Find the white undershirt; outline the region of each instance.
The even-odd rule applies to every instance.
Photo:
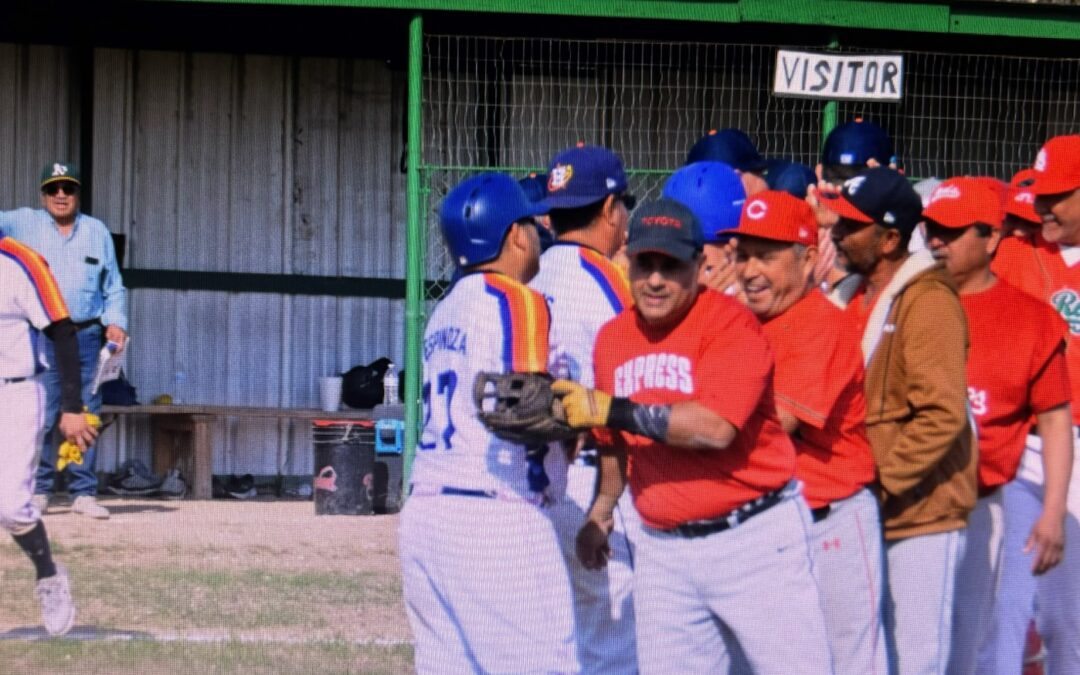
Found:
[[[1064,261],[1068,267],[1076,266],[1080,261],[1080,246],[1065,246],[1059,244],[1060,253]]]

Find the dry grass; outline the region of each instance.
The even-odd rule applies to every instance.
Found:
[[[30,563],[12,542],[0,546],[0,638],[0,662],[34,672],[62,672],[68,660],[77,659],[79,673],[256,672],[403,672],[411,666],[411,638],[403,607],[396,544],[397,516],[316,517],[311,502],[246,501],[163,502],[147,500],[104,500],[114,514],[109,521],[95,521],[73,515],[66,507],[52,507],[44,519],[58,559],[71,569],[74,596],[80,612],[74,640],[24,642],[41,636]]]

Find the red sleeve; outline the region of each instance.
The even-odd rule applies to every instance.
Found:
[[[1034,355],[1034,376],[1031,381],[1029,398],[1032,411],[1039,414],[1071,401],[1072,394],[1071,385],[1065,353],[1067,342],[1067,327],[1059,316],[1049,310],[1044,313],[1048,320],[1040,332],[1043,337],[1038,346],[1040,351]]]
[[[750,312],[735,301],[725,297],[716,311],[708,313],[709,324],[703,331],[706,336],[695,369],[695,400],[719,415],[738,429],[742,429],[758,407],[760,400],[770,383],[774,368],[773,354],[757,320]]]

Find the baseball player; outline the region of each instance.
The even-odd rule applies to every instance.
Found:
[[[1005,532],[995,634],[999,673],[1020,663],[1028,619],[1034,614],[1047,650],[1046,664],[1049,674],[1080,672],[1080,595],[1076,591],[1080,578],[1080,474],[1075,454],[1072,467],[1052,467],[1051,458],[1043,456],[1040,438],[1029,435],[1016,480],[1004,487]],[[1051,138],[1041,149],[1032,168],[1034,179],[1027,189],[1034,197],[1034,209],[1041,220],[1041,229],[1032,238],[1008,237],[1001,243],[991,268],[995,275],[1050,305],[1068,325],[1066,360],[1070,378],[1074,443],[1080,419],[1080,248],[1080,134]],[[1033,531],[1058,515],[1053,513],[1054,486],[1069,472],[1064,561],[1046,574],[1038,575],[1040,554]]]
[[[737,301],[698,284],[704,235],[699,221],[687,207],[667,198],[639,207],[630,221],[627,248],[634,305],[600,328],[594,350],[595,390],[565,379],[554,383],[572,427],[593,427],[602,451],[598,494],[578,539],[578,555],[587,567],[605,565],[614,509],[627,477],[644,527],[635,553],[634,600],[640,672],[726,673],[739,654],[756,673],[831,673],[831,661],[817,587],[811,573],[807,541],[810,515],[794,477],[795,451],[777,420],[772,388],[772,355],[755,317]]]
[[[1034,415],[1052,480],[1047,489],[1049,498],[1042,522],[1031,533],[1031,542],[1037,549],[1035,566],[1039,574],[1059,563],[1064,539],[1064,521],[1068,473],[1072,460],[1070,386],[1065,360],[1065,326],[1051,308],[996,277],[990,270],[991,257],[1001,241],[1002,205],[999,194],[979,178],[949,178],[935,189],[924,212],[928,246],[955,279],[969,327],[970,346],[967,368],[969,403],[977,424],[979,448],[979,498],[968,522],[966,549],[958,569],[954,600],[954,615],[949,674],[960,675],[993,671],[989,662],[977,670],[979,650],[993,624],[994,598],[1000,566],[1002,527],[1002,487],[1016,476],[1030,422]],[[1019,672],[1018,661],[1008,671]]]
[[[55,344],[62,386],[62,399],[59,426],[65,437],[83,449],[93,443],[97,431],[83,417],[79,380],[78,351],[74,327],[58,287],[43,258],[26,246],[0,234],[0,425],[2,461],[0,465],[0,524],[30,558],[35,568],[37,581],[35,593],[40,603],[45,627],[49,635],[63,635],[73,626],[76,611],[71,597],[68,572],[64,566],[54,561],[40,511],[32,502],[34,478],[44,426],[44,389],[40,380],[41,365],[36,349],[38,332],[44,332]]]
[[[516,181],[506,174],[486,173],[465,180],[448,194],[441,205],[440,224],[446,244],[462,276],[432,312],[423,339],[423,426],[413,469],[410,495],[401,517],[400,544],[406,607],[416,642],[415,661],[419,673],[578,673],[570,582],[547,504],[558,503],[565,489],[566,455],[506,442],[489,433],[478,418],[471,390],[480,372],[546,372],[549,358],[549,315],[543,296],[524,285],[537,273],[540,252],[534,217],[546,211],[545,205],[531,203]]]
[[[102,394],[91,392],[100,350],[106,340],[116,345],[118,352],[124,349],[127,340],[125,303],[126,293],[119,271],[112,239],[103,222],[80,212],[81,177],[76,165],[62,162],[45,165],[40,177],[41,209],[24,208],[0,213],[0,232],[28,245],[48,261],[76,325],[83,387],[82,396],[91,413],[99,412]],[[47,508],[57,477],[59,439],[54,431],[60,410],[60,381],[50,343],[43,348],[47,370],[41,375],[46,392],[46,429],[35,488],[35,503],[42,512]],[[100,519],[109,518],[109,511],[97,501],[98,479],[94,467],[96,449],[92,447],[86,451],[82,464],[67,464],[68,489],[73,498],[72,512]]]
[[[704,241],[701,283],[710,288],[733,295],[738,292],[734,263],[734,242],[731,237],[731,231],[738,226],[740,214],[747,195],[742,179],[736,170],[721,161],[702,160],[682,167],[672,174],[664,184],[663,196],[681,203],[693,212],[703,227]]]
[[[882,534],[876,499],[866,487],[875,479],[875,468],[865,426],[864,372],[857,338],[846,324],[845,314],[814,287],[813,271],[816,261],[818,228],[814,213],[805,200],[784,192],[764,191],[747,200],[736,235],[738,239],[736,266],[749,309],[761,320],[763,332],[775,354],[775,395],[779,422],[792,437],[797,454],[796,476],[803,484],[805,497],[812,511],[811,550],[836,672],[855,675],[888,674],[888,658],[882,618],[883,578]]]
[[[609,260],[625,242],[627,221],[635,200],[627,192],[627,181],[621,160],[609,149],[582,144],[562,151],[553,158],[546,191],[550,222],[558,238],[540,259],[540,271],[529,285],[544,295],[549,305],[553,330],[560,336],[562,357],[556,375],[593,387],[593,346],[600,327],[632,303],[625,273]],[[568,472],[567,499],[552,511],[560,535],[573,586],[578,656],[584,673],[636,673],[637,667],[632,591],[633,581],[632,542],[640,525],[628,490],[618,501],[614,513],[615,522],[610,541],[613,554],[605,570],[586,569],[575,555],[575,539],[596,492],[596,450],[590,447],[578,453]]]
[[[907,251],[910,237],[921,217],[922,203],[906,179],[893,169],[870,168],[845,182],[841,193],[819,193],[823,203],[840,216],[830,233],[849,270],[863,277],[845,308],[856,327],[866,371],[867,431],[879,475],[875,488],[880,501],[887,562],[886,630],[893,634],[897,673],[943,673],[948,665],[956,565],[964,550],[967,518],[977,499],[977,452],[969,415],[965,372],[968,326],[949,272],[925,250],[912,254]]]

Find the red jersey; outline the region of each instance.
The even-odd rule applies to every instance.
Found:
[[[978,473],[980,488],[984,490],[1005,484],[1015,477],[1025,445],[1025,437],[1033,414],[1046,411],[1070,401],[1071,392],[1064,347],[1068,330],[1053,308],[999,279],[991,288],[978,293],[961,295],[960,300],[967,318],[970,342],[967,367],[968,392],[971,408],[977,422],[979,455]]]
[[[851,320],[819,291],[813,291],[782,314],[766,322],[762,327],[775,355],[775,395],[777,407],[795,416],[800,422],[799,434],[793,439],[797,455],[796,475],[804,484],[804,495],[810,506],[816,508],[850,496],[875,479],[874,462],[865,427],[866,407],[860,333]]]
[[[711,290],[703,290],[680,325],[666,331],[652,329],[641,321],[633,307],[623,311],[599,330],[594,349],[595,384],[599,390],[643,404],[670,404],[693,400],[723,417],[739,430],[733,442],[724,450],[688,450],[625,432],[601,429],[595,432],[600,445],[621,445],[629,451],[629,485],[638,510],[647,526],[667,530],[685,522],[718,517],[770,491],[783,487],[794,475],[795,453],[791,441],[777,421],[773,391],[773,356],[756,318],[737,301]]]
[[[1002,241],[992,265],[992,270],[997,276],[1023,291],[1049,304],[1065,321],[1068,327],[1066,359],[1071,386],[1073,407],[1072,411],[1074,424],[1080,424],[1080,263],[1069,266],[1064,258],[1060,247],[1056,244],[1046,242],[1037,232],[1032,239],[1009,237]],[[1025,326],[1013,324],[1019,332],[1028,330]]]

